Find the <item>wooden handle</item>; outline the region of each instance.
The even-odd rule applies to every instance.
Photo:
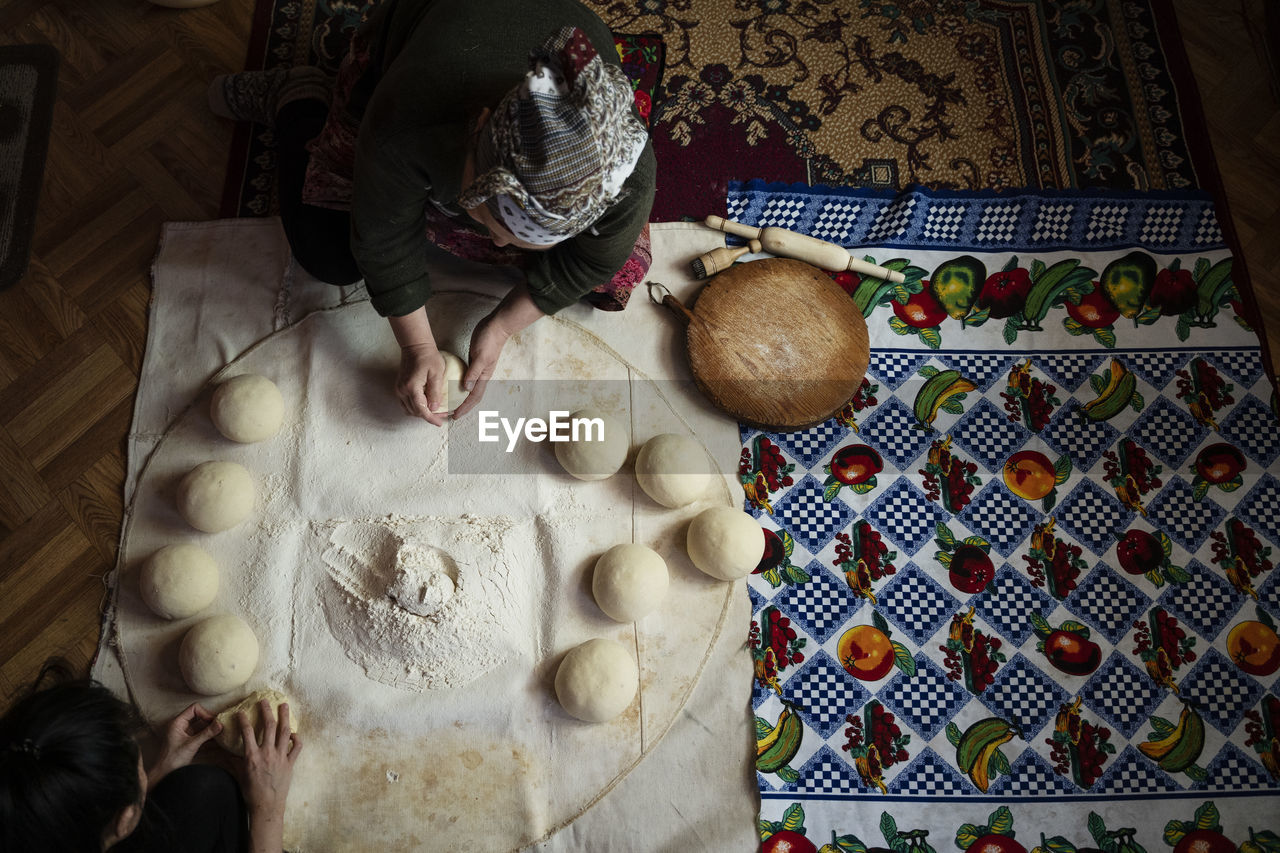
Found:
[[[662,299],[662,304],[670,309],[688,325],[695,321],[695,316],[682,304],[678,298],[668,292]]]
[[[771,226],[760,229],[727,220],[717,216],[708,216],[705,221],[709,227],[738,236],[758,239],[764,250],[772,254],[804,261],[823,269],[838,271],[851,270],[861,275],[879,278],[898,283],[906,282],[903,274],[855,258],[846,250],[838,245],[779,227]]]
[[[718,216],[712,215],[705,218],[705,224],[716,230],[733,235],[750,239],[761,239],[761,229],[725,219]]]

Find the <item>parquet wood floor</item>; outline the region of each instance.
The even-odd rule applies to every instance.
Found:
[[[125,442],[145,339],[150,267],[162,222],[216,217],[232,126],[208,114],[203,95],[211,75],[244,67],[253,0],[222,0],[204,8],[182,11],[154,6],[145,0],[0,0],[0,43],[51,42],[62,52],[59,94],[30,272],[20,284],[0,293],[0,697],[9,694],[32,677],[44,659],[56,653],[85,668],[96,646],[104,577],[114,564],[121,521]],[[1269,323],[1272,352],[1280,356],[1280,110],[1264,51],[1264,0],[1220,4],[1202,0],[1175,0],[1247,264]]]

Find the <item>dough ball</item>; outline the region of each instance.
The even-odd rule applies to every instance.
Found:
[[[665,596],[669,583],[669,573],[665,562],[659,554],[644,545],[628,543],[614,546],[604,553],[595,564],[592,587],[594,597],[601,610],[616,621],[629,622],[639,620],[658,606]]]
[[[268,439],[277,434],[283,422],[284,412],[283,397],[275,384],[265,377],[255,374],[243,374],[222,382],[214,392],[211,405],[211,417],[216,427],[223,436],[236,442],[253,443]]]
[[[763,530],[757,521],[744,511],[726,507],[712,507],[698,514],[691,522],[687,536],[687,551],[693,563],[704,573],[722,580],[733,580],[747,576],[762,560],[765,541]]]
[[[667,433],[650,438],[638,453],[635,465],[636,478],[641,487],[653,500],[666,507],[677,508],[694,502],[704,494],[711,479],[707,455],[699,443],[691,437],[681,434]]]
[[[561,704],[570,715],[587,722],[604,722],[614,718],[631,705],[638,687],[638,672],[634,660],[621,644],[609,639],[593,639],[571,650],[562,661],[556,673],[555,686],[557,696]]]
[[[179,665],[185,681],[193,691],[206,695],[215,695],[227,692],[245,683],[254,671],[259,658],[259,644],[254,632],[242,619],[230,614],[218,614],[201,621],[188,630],[182,641],[179,652]]]
[[[445,382],[446,400],[443,408],[434,409],[435,412],[446,411],[453,411],[465,400],[469,393],[462,385],[461,381],[466,369],[466,364],[457,356],[450,352],[439,351],[445,362]]]
[[[181,514],[194,528],[209,533],[224,531],[242,522],[254,508],[255,488],[249,472],[237,463],[225,461],[210,461],[198,465],[183,478],[178,487],[177,505]]]
[[[189,544],[176,544],[163,547],[157,551],[144,563],[140,573],[139,584],[141,596],[150,609],[163,618],[173,620],[190,617],[209,606],[215,598],[219,584],[219,575],[216,563],[210,555],[200,547]]]
[[[599,419],[603,424],[603,437],[596,427],[584,424],[578,428],[578,440],[554,443],[556,457],[566,472],[575,478],[586,481],[600,480],[610,477],[620,469],[625,461],[629,448],[628,428],[615,417],[601,410],[589,408],[573,412],[570,416],[570,422]]]
[[[276,721],[279,717],[279,704],[288,703],[290,716],[289,723],[291,732],[297,733],[299,718],[296,703],[284,693],[274,689],[267,688],[254,691],[237,704],[226,709],[217,715],[217,720],[224,727],[215,739],[225,749],[237,755],[243,755],[245,744],[241,728],[236,717],[238,711],[245,711],[257,737],[258,742],[262,743],[263,734],[260,701],[266,698],[274,710]]]

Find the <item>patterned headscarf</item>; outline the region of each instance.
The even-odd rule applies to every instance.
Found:
[[[604,63],[582,29],[565,26],[530,55],[530,69],[523,81],[504,97],[490,117],[477,143],[475,178],[457,200],[464,209],[483,204],[515,236],[529,244],[551,246],[588,229],[617,198],[646,145],[647,131],[632,112],[633,89],[620,68]]]

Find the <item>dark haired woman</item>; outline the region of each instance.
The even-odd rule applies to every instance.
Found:
[[[154,760],[146,767],[137,738],[146,727],[138,712],[95,681],[77,680],[40,688],[50,670],[47,666],[35,686],[0,718],[0,853],[84,853],[91,850],[278,853],[282,848],[283,816],[294,763],[303,745],[290,731],[287,705],[281,705],[278,722],[267,703],[262,709],[264,734],[260,746],[244,713],[237,722],[245,733],[246,748],[240,787],[228,772],[215,766],[191,763],[198,748],[222,730],[212,715],[195,703],[168,723]]]

